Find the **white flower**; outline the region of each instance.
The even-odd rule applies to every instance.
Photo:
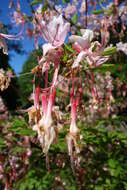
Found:
[[[116,44],[117,48],[118,51],[122,51],[123,53],[127,55],[127,43],[124,43],[120,42]]]
[[[62,15],[61,15],[57,17],[55,15],[52,20],[51,20],[47,25],[45,21],[42,21],[42,26],[43,30],[42,33],[45,40],[48,41],[48,44],[43,45],[44,56],[50,49],[56,48],[60,46],[64,43],[65,39],[70,27],[70,24],[68,23],[64,23],[64,21]]]
[[[82,35],[82,36],[73,35],[69,37],[69,41],[72,43],[77,43],[84,49],[89,47],[90,46],[90,42],[91,42],[94,36],[93,31],[88,29],[82,29],[80,30]]]

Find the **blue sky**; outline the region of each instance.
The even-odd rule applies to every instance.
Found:
[[[9,62],[11,66],[12,66],[16,73],[17,74],[19,74],[21,72],[23,64],[27,58],[27,57],[29,54],[20,55],[13,52],[9,52],[10,56],[10,62]],[[2,23],[6,24],[11,23],[11,20],[9,14],[10,16],[10,9],[8,8],[10,0],[0,0],[0,5],[3,5],[0,8],[0,9],[2,12],[0,15],[0,19],[2,22]],[[25,37],[22,41],[23,46],[24,50],[30,53],[34,48],[33,40],[29,40],[29,39]],[[24,12],[28,14],[30,14],[30,12],[31,12],[26,0],[22,0],[21,3],[21,7],[23,11]],[[15,27],[14,25],[13,27]]]

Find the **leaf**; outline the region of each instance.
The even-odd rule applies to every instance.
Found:
[[[91,13],[98,15],[96,14],[101,14],[105,12],[102,10],[95,10]]]
[[[6,145],[4,143],[4,138],[1,138],[0,136],[0,147],[5,147]]]
[[[104,190],[104,187],[102,186],[97,185],[97,187],[96,185],[94,190]]]
[[[112,159],[109,159],[108,162],[109,167],[111,168],[115,168],[117,163],[116,160]]]
[[[42,1],[42,0],[34,0],[29,4],[32,6],[36,5],[43,2]]]
[[[66,2],[66,0],[62,0],[62,3],[65,4]]]
[[[64,44],[66,45],[64,45],[67,50],[72,53],[74,53],[74,51],[70,45]]]
[[[103,56],[111,55],[115,53],[116,53],[117,48],[115,47],[107,47],[109,48],[105,48],[103,54]]]
[[[114,8],[114,6],[113,4],[110,8],[106,8],[104,11],[104,15],[108,15],[109,16],[113,14],[115,6]]]
[[[13,153],[17,154],[18,153],[22,153],[26,151],[26,149],[24,147],[16,146],[12,149]]]
[[[48,4],[46,3],[45,2],[42,9],[42,13],[44,13],[48,8]]]
[[[72,20],[73,25],[74,23],[75,25],[78,20],[78,15],[77,14],[73,14],[75,15],[73,16],[71,22]]]
[[[26,122],[22,119],[19,119],[17,118],[13,120],[11,124],[11,128],[20,128],[27,127],[28,126]]]
[[[104,72],[108,71],[112,72],[114,69],[115,65],[114,64],[110,64],[106,63],[102,65],[100,66],[102,67],[94,68],[95,73],[96,72],[101,71],[99,72],[106,73]]]
[[[15,118],[11,124],[11,127],[7,130],[14,132],[16,134],[20,135],[29,136],[33,135],[34,137],[35,133],[32,129],[28,128],[28,124],[22,119],[22,120],[17,118],[16,119]]]
[[[0,137],[0,144],[4,144],[4,139]]]
[[[62,2],[63,4],[68,3],[71,1],[69,0],[62,0]]]
[[[15,131],[16,134],[26,136],[32,136],[30,135],[34,136],[36,133],[30,129],[21,129],[23,130],[19,130]]]

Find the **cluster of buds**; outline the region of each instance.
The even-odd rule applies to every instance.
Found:
[[[0,90],[3,91],[8,88],[9,84],[11,80],[12,73],[9,71],[7,72],[2,69],[0,69]]]

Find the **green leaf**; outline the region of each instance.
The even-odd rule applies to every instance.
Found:
[[[104,190],[104,187],[102,186],[96,185],[98,186],[95,186],[94,190]]]
[[[45,2],[42,9],[42,13],[44,13],[48,8],[48,4],[46,3]]]
[[[108,47],[104,49],[103,56],[111,55],[117,52],[115,51],[117,50],[116,47]]]
[[[0,136],[0,147],[5,147],[6,145],[4,143],[4,138],[1,138]]]
[[[66,0],[62,0],[62,3],[65,4],[66,2]]]
[[[72,53],[74,53],[74,51],[70,45],[66,44],[64,45],[66,49],[67,50]]]
[[[108,15],[108,16],[113,14],[114,12],[114,10],[115,8],[113,4],[110,8],[106,8],[104,11],[104,15]]]
[[[114,69],[115,65],[113,64],[108,64],[106,63],[104,64],[100,67],[93,69],[96,71],[101,71],[105,73],[106,71],[110,71],[110,72]]]
[[[69,0],[62,0],[62,2],[63,4],[68,3],[71,1]]]
[[[13,120],[11,124],[11,128],[20,128],[27,127],[28,126],[26,122],[22,119],[17,118]]]
[[[18,153],[22,153],[26,151],[26,149],[24,147],[16,146],[12,149],[13,153],[17,154]]]
[[[101,14],[105,11],[101,10],[95,10],[91,13],[98,15],[96,14]]]
[[[73,14],[75,15],[73,16],[71,22],[72,20],[73,25],[74,23],[75,25],[78,20],[78,15],[77,14]]]
[[[26,136],[32,136],[30,135],[34,136],[35,134],[35,132],[30,129],[21,129],[23,130],[19,130],[15,131],[16,134]]]
[[[36,5],[43,2],[42,1],[42,0],[34,0],[29,4],[32,6]]]
[[[108,162],[109,167],[111,168],[115,168],[117,163],[116,160],[112,159],[109,159]]]
[[[0,137],[0,144],[4,144],[4,139]]]

